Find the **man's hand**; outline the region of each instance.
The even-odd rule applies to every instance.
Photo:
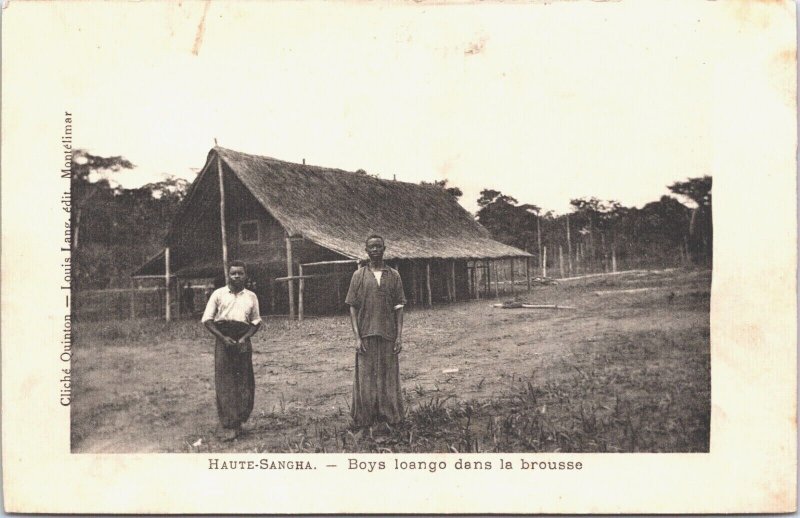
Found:
[[[227,346],[235,346],[238,342],[232,338],[226,336],[225,338],[224,336],[224,341]]]
[[[357,338],[356,340],[355,338],[355,349],[358,354],[367,352],[364,346],[363,341],[361,338]]]
[[[394,343],[393,349],[393,353],[396,355],[400,353],[403,349],[402,344],[402,339],[399,335]]]

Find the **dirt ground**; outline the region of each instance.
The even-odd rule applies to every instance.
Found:
[[[213,379],[213,340],[198,322],[133,321],[106,323],[76,323],[73,353],[72,448],[74,452],[369,451],[708,451],[708,423],[710,408],[709,309],[710,271],[664,270],[569,281],[550,286],[535,286],[530,294],[520,285],[516,296],[532,303],[570,305],[576,309],[545,310],[492,308],[490,304],[513,298],[511,294],[488,300],[479,300],[406,311],[401,373],[408,424],[384,437],[348,429],[354,359],[349,321],[345,315],[310,319],[302,323],[270,318],[253,340],[256,387],[255,408],[242,437],[226,443],[218,435]]]

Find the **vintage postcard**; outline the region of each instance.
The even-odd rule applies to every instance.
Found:
[[[709,513],[788,512],[796,510],[796,7],[792,1],[436,2],[8,1],[2,9],[2,449],[4,506],[11,513]]]

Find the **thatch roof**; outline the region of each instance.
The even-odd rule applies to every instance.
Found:
[[[365,174],[283,161],[267,157],[247,154],[215,146],[209,153],[206,164],[192,187],[199,185],[207,174],[217,174],[216,157],[220,157],[226,166],[291,236],[299,236],[349,258],[364,257],[364,240],[371,232],[385,236],[387,246],[386,259],[439,258],[448,259],[526,257],[531,254],[491,239],[488,231],[460,206],[455,198],[439,187],[376,178]],[[182,220],[180,212],[173,224],[168,241],[178,232]],[[191,188],[183,207],[193,202]]]

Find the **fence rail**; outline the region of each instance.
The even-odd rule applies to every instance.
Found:
[[[107,320],[148,319],[164,319],[166,308],[166,287],[144,287],[142,288],[121,288],[77,291],[74,295],[75,307],[75,315],[78,320],[96,321]],[[170,290],[170,303],[171,315],[179,317],[189,317],[197,315],[205,305],[206,297],[205,293],[202,289],[192,288],[192,297],[188,297],[173,286]]]

